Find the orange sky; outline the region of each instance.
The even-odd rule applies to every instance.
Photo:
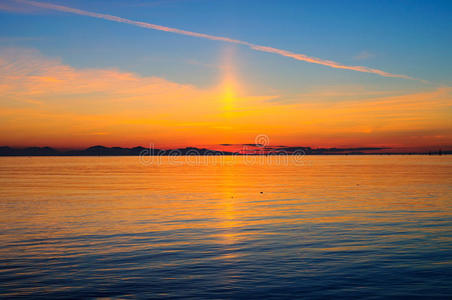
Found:
[[[256,135],[263,134],[269,136],[271,145],[324,147],[377,146],[415,148],[429,147],[445,149],[452,144],[452,89],[447,86],[429,87],[415,93],[375,91],[357,84],[352,86],[317,86],[286,101],[277,92],[269,93],[267,88],[249,87],[246,79],[236,71],[233,50],[225,50],[221,60],[222,75],[214,85],[205,88],[179,83],[156,77],[145,77],[115,69],[78,69],[29,49],[12,48],[0,51],[0,127],[0,144],[11,146],[52,146],[58,148],[81,148],[98,144],[109,146],[132,146],[153,144],[158,147],[209,146],[225,143],[253,143]]]

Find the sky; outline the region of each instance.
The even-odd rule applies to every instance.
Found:
[[[213,148],[221,144],[252,144],[257,136],[267,135],[270,145],[322,147],[384,147],[420,150],[452,149],[452,10],[452,1],[373,1],[167,0],[55,1],[0,0],[0,144],[14,147],[47,146],[58,148],[82,148],[96,145],[132,147],[152,145],[163,148],[192,146]]]

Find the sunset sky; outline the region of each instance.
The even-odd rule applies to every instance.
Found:
[[[134,147],[153,144],[159,147],[178,147],[193,146],[214,148],[220,144],[253,143],[257,135],[266,134],[273,145],[324,147],[389,147],[401,149],[452,149],[452,1],[338,1],[202,0],[26,1],[0,0],[0,144],[14,147],[35,146],[50,146],[58,148],[82,148],[95,145]]]

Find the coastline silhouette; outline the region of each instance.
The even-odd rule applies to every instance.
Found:
[[[242,144],[251,147],[245,151],[221,151],[204,148],[190,147],[170,149],[165,149],[147,148],[140,146],[131,148],[117,147],[109,147],[98,145],[79,150],[75,149],[69,150],[60,150],[50,147],[37,147],[15,148],[4,146],[0,146],[0,156],[141,156],[160,156],[211,155],[406,155],[410,154],[427,155],[435,155],[452,154],[452,150],[444,151],[440,149],[436,151],[418,152],[406,152],[390,151],[395,149],[380,147],[333,148],[290,147],[282,146],[272,146],[261,147],[255,144]],[[220,144],[223,146],[229,146],[232,144]]]

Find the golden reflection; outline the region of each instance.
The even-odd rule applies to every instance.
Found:
[[[133,247],[147,247],[184,245],[194,239],[201,243],[222,244],[229,250],[244,240],[250,241],[265,235],[278,235],[278,231],[296,226],[329,227],[339,229],[345,224],[364,226],[369,230],[392,230],[394,225],[408,220],[427,223],[435,218],[446,218],[452,214],[452,206],[449,200],[452,157],[403,156],[375,156],[357,157],[335,156],[331,157],[306,157],[311,162],[300,166],[290,161],[286,165],[274,164],[250,164],[242,157],[216,157],[221,163],[198,166],[184,164],[184,157],[175,158],[165,157],[154,165],[142,165],[137,157],[69,157],[1,158],[0,181],[2,185],[2,200],[9,204],[0,207],[0,222],[11,227],[28,228],[28,233],[14,231],[12,235],[4,234],[4,241],[10,242],[28,235],[38,238],[86,236],[99,234],[116,236],[121,240],[121,234],[134,235],[146,242]],[[429,233],[442,228],[415,227],[415,231]],[[100,251],[117,251],[105,248]]]
[[[219,222],[218,226],[222,229],[221,238],[223,243],[230,245],[236,243],[239,238],[237,230],[239,228],[240,222],[238,219],[236,198],[240,195],[236,192],[237,182],[241,177],[233,167],[227,165],[221,168],[220,184],[219,186],[221,195],[218,214]],[[233,157],[228,157],[230,161]]]

